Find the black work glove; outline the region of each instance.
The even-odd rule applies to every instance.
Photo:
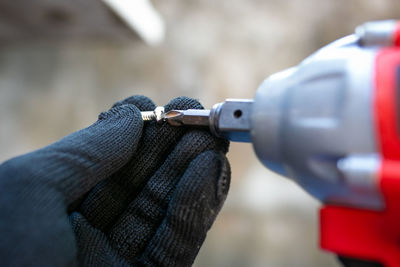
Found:
[[[118,103],[110,111],[100,114],[97,122],[87,128],[74,133],[51,145],[39,150],[10,160],[0,165],[0,261],[2,266],[115,266],[141,265],[154,266],[187,266],[192,264],[203,242],[225,199],[229,188],[230,170],[225,154],[228,148],[228,141],[213,137],[208,131],[178,127],[142,121],[139,110],[154,110],[155,106],[151,100],[142,96],[135,96]],[[172,101],[165,107],[166,111],[173,109],[203,108],[196,100],[182,97]]]
[[[370,261],[363,260],[352,258],[347,257],[339,256],[339,261],[346,267],[383,267],[383,265],[379,263]]]

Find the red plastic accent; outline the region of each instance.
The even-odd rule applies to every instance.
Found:
[[[394,33],[394,39],[393,39],[396,46],[400,46],[400,22],[399,20],[396,24],[396,27]]]
[[[399,79],[396,75],[400,64],[400,48],[393,47],[381,50],[376,56],[375,75],[375,93],[373,107],[375,122],[377,142],[380,147],[382,162],[379,172],[379,186],[385,202],[385,209],[381,211],[373,211],[354,208],[331,206],[324,206],[320,212],[321,232],[321,248],[346,256],[375,261],[382,263],[387,267],[400,267],[400,132],[398,128],[398,108],[396,87]]]

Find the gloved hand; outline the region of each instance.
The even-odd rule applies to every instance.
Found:
[[[142,121],[139,110],[154,110],[155,106],[151,100],[142,96],[134,96],[114,105],[112,109],[100,115],[98,121],[89,127],[74,133],[47,147],[5,162],[0,167],[0,261],[2,266],[115,266],[143,265],[152,266],[187,266],[192,264],[201,246],[227,195],[230,179],[230,168],[225,156],[229,142],[214,137],[206,131],[172,126]],[[165,107],[166,111],[173,109],[203,108],[196,100],[181,97],[172,101]]]
[[[383,265],[379,263],[375,262],[357,259],[347,257],[339,256],[339,261],[346,267],[383,267]]]

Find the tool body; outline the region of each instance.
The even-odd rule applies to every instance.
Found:
[[[251,116],[251,139],[257,155],[266,166],[283,175],[290,177],[324,204],[320,212],[320,231],[321,247],[341,255],[375,261],[390,267],[400,266],[400,85],[400,23],[393,21],[367,23],[359,27],[355,34],[341,39],[321,49],[309,57],[296,67],[271,76],[264,81],[257,91]]]
[[[356,33],[338,40],[314,53],[297,66],[268,77],[258,88],[254,101],[229,99],[208,110],[169,111],[160,117],[159,121],[167,121],[170,125],[208,127],[215,135],[235,141],[251,142],[258,157],[268,168],[295,181],[308,192],[323,203],[320,213],[321,228],[320,233],[321,247],[341,255],[380,262],[388,267],[400,266],[400,22],[392,21],[368,22],[357,28]]]

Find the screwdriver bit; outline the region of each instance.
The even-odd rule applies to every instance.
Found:
[[[164,107],[158,107],[153,111],[146,111],[142,112],[142,120],[147,121],[154,120],[160,123],[166,122],[173,126],[177,126],[200,127],[209,128],[212,134],[219,137],[228,139],[232,141],[245,142],[250,142],[250,123],[251,109],[253,102],[252,100],[242,99],[228,99],[224,102],[220,103],[214,105],[211,110],[192,109],[184,110],[172,110],[164,113]]]

